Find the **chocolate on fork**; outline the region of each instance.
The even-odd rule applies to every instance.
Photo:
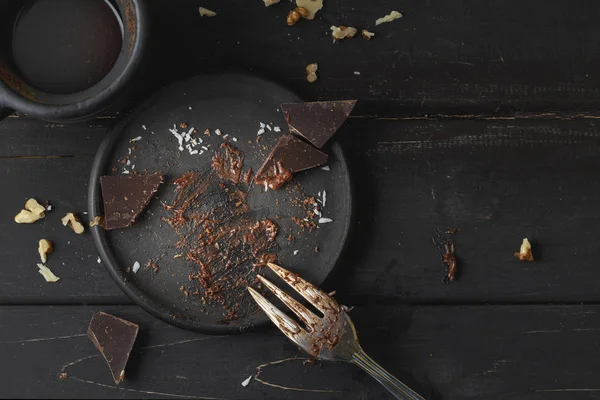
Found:
[[[334,299],[315,286],[289,271],[272,263],[268,263],[269,267],[283,280],[287,283],[318,310],[323,313],[323,317],[318,316],[288,294],[262,276],[258,276],[259,280],[278,298],[295,313],[299,320],[304,323],[304,327],[276,307],[262,295],[252,288],[248,287],[250,294],[271,320],[289,339],[312,356],[323,360],[340,361],[350,362],[360,367],[378,381],[393,395],[398,399],[405,400],[425,400],[422,397],[381,367],[365,353],[359,344],[355,328],[344,308]]]

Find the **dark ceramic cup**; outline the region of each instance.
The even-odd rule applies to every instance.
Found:
[[[38,30],[39,23],[32,18],[44,19],[44,15],[61,13],[59,8],[65,6],[66,0],[0,0],[0,120],[14,111],[22,112],[32,117],[53,122],[75,122],[92,118],[104,112],[117,101],[122,101],[123,97],[138,71],[144,50],[148,28],[145,0],[92,0],[99,3],[84,3],[68,2],[81,8],[87,4],[91,7],[104,6],[113,13],[115,20],[96,18],[97,12],[88,10],[89,21],[78,20],[73,7],[65,10],[74,25],[78,26],[80,36],[71,38],[67,35],[72,31],[78,36],[77,29],[58,25],[53,14],[46,27],[53,34],[44,36],[43,31]],[[110,65],[105,60],[99,61],[93,49],[78,39],[87,34],[88,43],[102,43],[109,28],[115,30],[115,25],[119,36],[118,47],[113,46]],[[70,84],[60,87],[62,80],[52,78],[62,72],[66,82],[73,81],[69,66],[79,65],[85,74],[89,62],[99,64],[93,72],[97,76],[83,79],[85,86]],[[51,35],[60,41],[56,48],[45,54],[46,42]],[[46,65],[48,69],[46,88],[31,78],[33,74],[43,78]],[[78,47],[84,51],[74,54],[70,65],[71,47]],[[54,56],[65,64],[64,71],[55,61]],[[26,46],[31,46],[39,51],[35,54]],[[31,61],[29,66],[23,64],[23,59]],[[52,1],[60,1],[59,7]],[[101,25],[106,22],[109,26],[105,27]],[[72,40],[76,45],[70,46]]]

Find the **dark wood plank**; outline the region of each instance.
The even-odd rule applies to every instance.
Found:
[[[173,328],[152,318],[133,306],[92,308],[80,306],[58,307],[22,306],[18,307],[0,306],[0,353],[7,362],[0,364],[0,379],[5,397],[86,398],[118,397],[250,399],[386,399],[391,398],[373,380],[351,365],[323,362],[315,366],[304,366],[301,353],[277,331],[224,337],[206,336]],[[379,362],[433,399],[548,399],[597,398],[600,391],[595,371],[599,368],[597,334],[600,327],[600,308],[596,306],[525,306],[419,307],[401,308],[384,306],[355,309],[352,313],[364,348]],[[106,365],[86,336],[86,328],[93,311],[100,309],[140,324],[140,335],[129,366],[125,383],[115,389]],[[254,377],[245,389],[240,383],[249,376]],[[58,374],[68,372],[68,380],[58,380]],[[17,385],[25,376],[29,377],[28,385]]]
[[[597,155],[600,148],[600,133],[594,120],[560,121],[412,121],[351,119],[339,136],[350,159],[355,186],[356,220],[347,257],[330,283],[354,301],[380,301],[391,298],[418,303],[494,302],[505,303],[598,301],[597,284],[597,255],[600,250],[600,241],[596,235],[600,200],[600,160]],[[449,227],[456,227],[459,231],[454,237],[458,248],[459,274],[454,284],[441,283],[445,273],[439,250],[432,240]],[[525,236],[532,240],[536,262],[521,262],[512,257]]]
[[[89,230],[83,235],[77,235],[67,227],[63,226],[60,220],[67,212],[86,212],[87,185],[92,158],[10,158],[0,159],[0,178],[4,191],[0,209],[0,256],[5,267],[0,269],[0,303],[66,303],[70,302],[101,303],[129,303],[128,298],[119,290],[101,264],[97,263],[98,254],[95,249]],[[42,205],[47,199],[52,203],[53,209],[46,218],[31,225],[14,223],[14,217],[24,206],[26,200],[34,196]],[[38,272],[37,264],[40,260],[37,252],[38,242],[43,237],[55,244],[55,252],[49,256],[47,266],[62,279],[58,283],[48,284]],[[87,221],[87,215],[81,215],[83,220]]]
[[[204,71],[220,71],[224,68],[239,69],[258,73],[287,85],[307,99],[356,98],[375,101],[372,105],[362,102],[356,113],[371,114],[397,114],[437,112],[453,114],[471,111],[494,113],[540,111],[597,111],[597,101],[600,95],[600,76],[596,74],[600,61],[596,48],[600,30],[596,21],[597,3],[592,0],[580,1],[576,10],[566,13],[570,3],[566,0],[549,3],[539,0],[513,0],[498,2],[492,0],[432,1],[409,0],[401,3],[385,0],[366,3],[355,0],[329,0],[315,21],[302,21],[293,27],[286,27],[285,18],[292,6],[285,1],[266,9],[260,1],[235,0],[224,6],[219,0],[207,0],[202,4],[219,12],[216,18],[198,18],[197,2],[186,0],[173,7],[170,1],[155,1],[152,5],[153,32],[152,43],[152,67],[144,85],[151,87]],[[329,26],[344,24],[373,30],[377,35],[371,42],[358,38],[336,44],[332,43]],[[319,81],[311,85],[304,81],[304,67],[311,62],[319,62]],[[392,11],[399,8],[404,14],[403,19],[375,27],[374,20]]]
[[[95,154],[97,147],[114,120],[113,118],[100,118],[86,123],[74,124],[63,124],[40,121],[25,117],[9,118],[0,122],[0,158],[15,157],[79,156],[86,156],[91,157]]]
[[[595,234],[598,223],[597,205],[600,201],[599,152],[600,137],[595,120],[450,120],[437,122],[425,120],[385,120],[352,118],[338,135],[348,155],[355,186],[356,221],[347,256],[326,286],[339,291],[349,303],[402,300],[417,303],[454,303],[595,302],[599,300],[596,287],[597,269],[596,255],[600,249],[600,242]],[[59,219],[67,211],[84,211],[91,158],[9,158],[0,160],[3,181],[8,189],[3,201],[0,237],[3,244],[0,255],[18,265],[20,274],[9,268],[1,270],[0,299],[4,302],[127,302],[96,260],[97,256],[89,235],[80,238],[59,224]],[[439,251],[431,239],[448,227],[456,227],[460,273],[456,283],[448,285],[441,283],[444,272]],[[19,226],[11,220],[31,195],[56,204],[55,212],[39,225]],[[49,264],[63,280],[57,285],[44,284],[36,270],[36,243],[44,235],[57,242],[57,249]],[[519,263],[513,256],[523,237],[531,238],[537,262]],[[82,151],[90,151],[91,142],[82,143]],[[64,137],[51,150],[60,152]]]

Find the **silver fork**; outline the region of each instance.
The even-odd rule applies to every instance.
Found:
[[[426,400],[380,366],[366,354],[359,344],[355,328],[344,307],[331,297],[315,286],[304,280],[297,275],[269,262],[268,266],[280,277],[316,308],[323,313],[323,317],[318,316],[264,277],[259,275],[260,281],[277,297],[294,312],[305,325],[306,329],[276,307],[253,288],[248,287],[250,294],[271,320],[289,339],[312,356],[322,360],[341,361],[353,363],[361,368],[374,378],[399,400]]]

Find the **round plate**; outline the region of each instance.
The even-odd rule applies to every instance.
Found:
[[[122,174],[125,170],[164,174],[166,180],[137,222],[129,228],[106,231],[98,227],[91,229],[95,244],[108,271],[124,292],[143,308],[160,319],[183,328],[209,333],[234,333],[246,331],[269,320],[254,303],[244,287],[239,289],[240,309],[233,318],[221,305],[202,302],[201,296],[192,294],[194,288],[190,276],[198,266],[179,255],[175,244],[179,238],[165,219],[172,215],[163,205],[172,203],[175,197],[174,180],[187,172],[210,169],[214,152],[223,143],[227,143],[244,153],[244,172],[250,167],[257,171],[280,135],[289,131],[279,108],[280,103],[301,101],[296,95],[276,84],[254,77],[242,75],[216,75],[191,78],[163,89],[142,107],[115,127],[100,146],[93,165],[89,189],[89,213],[91,218],[104,214],[99,181],[100,176]],[[321,284],[334,267],[340,256],[348,235],[351,217],[351,192],[348,171],[340,146],[334,142],[323,150],[329,154],[329,170],[317,168],[296,174],[291,182],[279,190],[266,192],[260,186],[250,186],[247,202],[252,212],[259,218],[269,218],[279,226],[279,233],[276,239],[278,264],[299,274],[314,284]],[[325,204],[321,213],[333,223],[319,224],[312,232],[302,231],[291,217],[305,218],[307,212],[298,202],[312,196]],[[189,149],[181,149],[170,129],[186,132],[194,127],[207,150],[197,145],[198,154],[191,154]],[[249,280],[254,281],[256,271],[251,264],[248,268]],[[158,265],[157,271],[144,267],[150,259]],[[257,138],[262,122],[272,129],[265,127],[258,143]],[[131,267],[138,261],[141,267],[135,274]],[[292,244],[288,240],[290,232],[296,237]],[[205,129],[211,129],[211,136],[203,135]],[[260,273],[270,273],[264,267]],[[129,163],[123,161],[129,155]]]

